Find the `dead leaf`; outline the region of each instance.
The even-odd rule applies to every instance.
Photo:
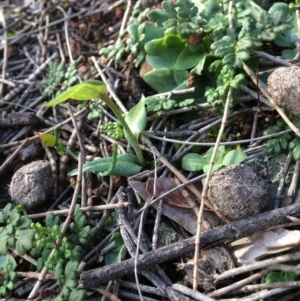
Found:
[[[260,232],[248,237],[243,238],[234,242],[230,244],[231,251],[237,263],[241,265],[241,264],[250,263],[263,257],[272,254],[282,252],[295,247],[295,246],[300,244],[300,231],[296,230],[291,231],[281,228],[275,229],[265,232]]]
[[[193,209],[183,207],[179,207],[164,201],[162,208],[162,214],[168,217],[184,228],[185,230],[194,235],[196,234],[197,217]],[[151,181],[153,185],[153,179],[151,180],[147,183],[139,181],[129,181],[129,183],[134,190],[146,201],[151,198],[152,193],[153,189],[151,189]],[[207,230],[220,224],[220,221],[213,212],[207,211],[203,215],[203,224],[202,231]],[[157,183],[159,188],[156,195],[161,195],[164,190],[163,185],[160,184],[166,182],[160,180],[167,180],[165,179],[158,179]],[[182,194],[178,191],[178,199],[183,198]],[[171,185],[170,185],[166,192],[175,187]],[[157,209],[158,205],[158,202],[152,206]],[[148,186],[149,194],[147,191],[146,184]],[[165,181],[169,184],[173,181]],[[174,194],[176,195],[176,191],[172,196],[175,200]],[[176,205],[179,201],[175,201]],[[160,188],[163,189],[161,192]]]
[[[169,191],[174,188],[178,185],[175,178],[159,178],[157,179],[156,180],[156,195],[153,197],[157,197]],[[178,190],[169,195],[164,198],[164,202],[165,201],[171,205],[172,205],[183,208],[190,208],[189,204],[187,202],[184,198],[180,191],[181,190]],[[154,178],[149,178],[147,182],[146,183],[146,191],[149,195],[153,196],[154,186]]]

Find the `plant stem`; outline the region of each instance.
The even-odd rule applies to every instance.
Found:
[[[103,100],[109,107],[117,118],[128,135],[128,141],[133,148],[136,154],[141,165],[143,166],[145,165],[145,161],[141,150],[139,147],[138,142],[136,138],[130,129],[127,123],[117,107],[109,97],[102,97],[101,100]]]

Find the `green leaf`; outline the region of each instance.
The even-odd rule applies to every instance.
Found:
[[[59,216],[56,216],[52,214],[47,214],[45,221],[46,226],[51,228],[55,225],[59,225],[60,224],[60,220]]]
[[[220,163],[215,163],[213,167],[212,172],[214,172],[220,169],[222,168],[220,167],[224,166]],[[207,173],[209,169],[210,165],[210,164],[207,164],[203,166],[203,169],[204,173],[208,174]]]
[[[219,146],[216,154],[215,161],[214,163],[217,164],[221,164],[224,156],[225,154],[225,147],[223,146]],[[213,148],[211,148],[207,151],[206,157],[206,161],[209,165],[212,156],[213,150]]]
[[[143,97],[130,111],[126,114],[125,119],[131,131],[138,141],[138,138],[141,133],[145,128],[147,124],[147,114],[145,106],[145,101]],[[124,131],[125,138],[128,139],[128,135],[126,131]]]
[[[148,72],[148,73],[143,76],[143,80],[151,87],[159,93],[162,93],[172,91],[178,86],[179,74],[181,79],[185,78],[185,80],[188,79],[188,72],[185,70],[177,70],[176,75],[176,77],[173,69],[161,68],[156,70]]]
[[[78,280],[76,279],[67,279],[65,283],[65,287],[66,286],[70,288],[74,288],[78,287]]]
[[[24,255],[26,252],[26,250],[24,246],[20,240],[17,240],[16,245],[16,250],[19,255]]]
[[[199,62],[202,58],[203,57],[203,53],[194,52],[190,51],[190,49],[186,47],[180,52],[177,58],[174,68],[178,70],[184,70],[194,68]]]
[[[101,99],[105,101],[109,99],[106,86],[102,81],[94,80],[88,80],[84,82],[83,82],[72,87],[66,91],[61,94],[53,100],[43,106],[46,107],[51,107],[56,106],[61,103],[65,102],[70,99],[72,99],[80,101],[85,101],[93,99]]]
[[[12,265],[10,270],[14,270],[17,266],[17,264],[13,256],[8,253],[5,255],[0,256],[0,270],[2,271],[6,269],[7,268],[5,268],[8,262],[12,263],[10,264]]]
[[[32,220],[31,219],[27,217],[23,217],[20,221],[20,222],[18,226],[19,229],[24,229],[29,228],[32,222]]]
[[[116,243],[116,247],[114,248],[109,252],[104,255],[104,260],[106,265],[107,265],[120,262],[122,258],[123,253],[126,249],[122,237],[120,233],[114,233],[109,240],[106,245],[107,247],[110,243],[114,242]]]
[[[66,266],[65,269],[65,276],[70,279],[74,279],[74,276],[75,278],[77,274],[77,270],[79,263],[76,261],[69,261]]]
[[[293,148],[292,153],[294,160],[298,161],[299,159],[300,161],[300,143],[295,147]]]
[[[196,74],[201,75],[204,68],[204,67],[206,60],[206,59],[208,55],[207,53],[203,53],[205,54],[201,54],[199,57],[198,63],[195,67],[195,68],[191,70],[191,74]]]
[[[7,253],[7,247],[6,245],[9,238],[9,235],[6,234],[6,230],[4,235],[4,233],[1,233],[0,238],[0,254],[2,255],[6,255]]]
[[[147,63],[153,67],[158,69],[165,68],[169,68],[173,69],[176,63],[177,58],[179,53],[185,48],[185,41],[180,38],[179,35],[170,34],[166,34],[163,38],[154,40],[149,42],[145,44],[145,49],[147,53],[146,58]]]
[[[247,155],[241,150],[236,150],[238,149],[230,151],[224,156],[222,163],[222,165],[229,166],[236,164],[238,164],[244,161],[247,157]]]
[[[24,250],[29,250],[33,247],[33,243],[34,231],[33,229],[17,229],[16,233],[17,245],[19,241],[23,246],[26,249]]]
[[[204,165],[206,164],[206,159],[200,155],[195,153],[189,153],[182,158],[181,164],[182,168],[188,171],[192,171],[191,172],[202,170]]]
[[[296,137],[298,138],[293,139],[289,144],[289,150],[291,150],[296,147],[296,146],[300,144],[300,138]]]
[[[60,280],[62,275],[64,271],[64,267],[62,263],[60,262],[59,261],[56,265],[55,269],[54,273],[55,271],[55,276],[58,282],[61,286],[63,286],[63,282],[62,284]]]
[[[136,174],[141,171],[142,167],[139,165],[139,161],[137,160],[136,156],[129,154],[122,154],[117,156],[117,159],[115,167],[112,172],[112,174],[123,176],[130,176]],[[103,173],[109,169],[112,163],[113,158],[110,157],[106,158],[102,158],[94,159],[94,160],[83,165],[83,172]],[[78,171],[77,169],[72,171],[67,175],[72,176],[77,175]]]
[[[84,301],[85,299],[86,294],[86,290],[82,289],[73,289],[70,295],[69,300],[70,301]]]
[[[54,135],[46,133],[41,133],[43,134],[39,134],[39,136],[40,140],[44,142],[47,146],[52,147],[54,147],[55,146],[57,141],[56,140]]]
[[[98,172],[98,175],[102,177],[111,175],[113,171],[115,168],[117,160],[117,153],[118,147],[117,149],[117,144],[114,144],[113,146],[113,150],[111,160],[111,164],[109,168],[104,172]]]

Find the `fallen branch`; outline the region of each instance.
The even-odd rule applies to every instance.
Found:
[[[203,232],[201,238],[201,248],[209,248],[221,243],[230,242],[243,237],[248,236],[260,231],[264,231],[274,227],[292,221],[286,216],[300,217],[300,203],[296,203],[296,204],[263,213],[237,221]],[[162,263],[178,257],[186,255],[194,250],[195,246],[195,237],[192,237],[155,250],[154,250],[139,256],[138,260],[137,269],[142,270],[154,265]],[[134,258],[118,263],[86,271],[81,274],[81,283],[84,288],[89,288],[109,281],[115,279],[120,278],[133,272],[134,266]]]

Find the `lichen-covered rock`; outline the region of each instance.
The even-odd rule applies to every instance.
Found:
[[[213,174],[212,178],[209,184],[208,198],[217,210],[223,214],[223,215],[231,220],[237,220],[264,211],[268,206],[269,202],[268,185],[264,180],[257,176],[253,170],[248,165],[232,165],[221,170]]]
[[[22,205],[26,209],[32,209],[44,203],[52,192],[53,186],[53,181],[50,163],[47,161],[35,161],[31,163],[22,167],[14,174],[9,188],[9,192],[14,203]]]
[[[268,90],[274,101],[280,106],[285,109],[288,113],[293,115],[300,116],[300,68],[296,66],[289,67],[281,67],[277,69],[269,76],[268,81]]]

